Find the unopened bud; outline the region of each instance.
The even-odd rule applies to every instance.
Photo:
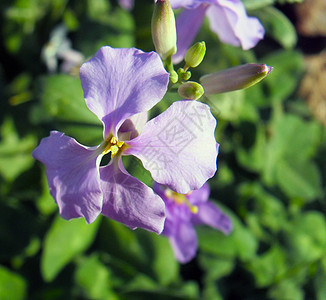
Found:
[[[204,41],[194,44],[192,47],[190,47],[186,53],[185,57],[186,67],[190,67],[194,68],[198,66],[202,61],[205,55],[206,51],[206,46]]]
[[[231,68],[215,73],[206,75],[200,78],[200,82],[203,86],[205,90],[205,94],[215,94],[227,92],[247,88],[252,86],[259,82],[263,79],[272,71],[272,67],[268,66],[265,64],[247,64]]]
[[[185,99],[196,100],[200,98],[204,93],[204,89],[203,88],[199,83],[191,81],[179,85],[181,86],[178,88],[178,92],[181,97]]]
[[[153,14],[151,26],[152,36],[153,41],[156,51],[160,56],[163,61],[175,54],[177,49],[176,46],[176,30],[175,19],[173,11],[169,0],[156,0]]]
[[[190,71],[186,71],[182,68],[179,68],[177,72],[179,76],[179,79],[182,81],[187,81],[189,80],[191,76],[191,72]]]

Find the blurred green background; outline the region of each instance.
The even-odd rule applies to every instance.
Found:
[[[325,193],[326,171],[326,53],[326,6],[324,0],[298,1],[292,0],[243,0],[249,15],[257,16],[265,27],[266,37],[253,50],[247,51],[221,44],[205,22],[196,40],[206,40],[207,54],[203,63],[192,72],[194,81],[205,74],[241,64],[252,62],[265,63],[274,67],[273,72],[261,83],[246,90],[211,96],[202,100],[209,104],[218,121],[216,137],[221,145],[216,176],[209,181],[212,190],[211,199],[233,219],[234,229],[230,237],[208,227],[198,227],[199,247],[197,258],[182,266],[175,259],[167,238],[138,229],[134,231],[103,216],[89,226],[83,219],[65,221],[59,217],[57,207],[49,194],[43,165],[33,160],[31,153],[42,137],[48,136],[50,130],[60,130],[89,146],[97,145],[101,141],[102,129],[98,119],[86,108],[78,74],[78,64],[92,56],[103,44],[115,47],[136,47],[146,51],[153,50],[150,29],[153,1],[137,0],[132,11],[125,11],[113,0],[1,0],[0,7],[0,215],[0,299],[47,299],[230,299],[278,299],[283,300],[326,299],[326,200]],[[180,97],[172,90],[154,110],[153,115],[163,110]],[[129,171],[147,183],[152,183],[148,174],[130,162]]]

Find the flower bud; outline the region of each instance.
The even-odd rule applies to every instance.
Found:
[[[179,76],[179,79],[182,81],[187,81],[189,80],[191,76],[191,72],[190,71],[186,71],[182,68],[179,68],[177,72]]]
[[[204,93],[204,90],[202,86],[196,82],[190,81],[187,82],[182,84],[181,84],[179,88],[178,87],[178,92],[181,97],[185,99],[196,100],[200,98]]]
[[[206,46],[204,41],[194,44],[192,47],[190,47],[186,53],[185,58],[186,66],[189,67],[195,68],[196,67],[201,63],[205,55],[206,51]]]
[[[247,64],[235,67],[211,74],[205,75],[200,78],[200,82],[203,86],[205,90],[205,94],[215,94],[227,92],[236,90],[243,89],[250,87],[254,85],[263,79],[272,71],[272,67],[268,66],[265,64]]]
[[[153,14],[151,26],[152,36],[153,41],[156,51],[160,56],[163,61],[175,54],[177,49],[176,44],[176,30],[175,19],[173,11],[170,4],[169,0],[156,0]]]

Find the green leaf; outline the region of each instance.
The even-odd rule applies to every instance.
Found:
[[[264,153],[266,148],[266,134],[265,129],[262,125],[258,125],[255,140],[253,147],[248,150],[247,150],[243,147],[236,147],[236,151],[237,157],[240,163],[251,170],[256,171],[261,171],[264,167],[265,161],[266,163],[266,158]]]
[[[208,255],[204,253],[200,253],[199,258],[200,266],[206,271],[205,280],[206,281],[214,281],[218,279],[231,273],[235,265],[235,261],[231,258],[232,259],[221,258],[214,256]]]
[[[52,281],[62,269],[67,264],[73,260],[77,256],[87,249],[94,240],[100,222],[100,218],[91,224],[86,224],[85,219],[75,219],[67,221],[58,216],[57,216],[52,225],[45,238],[44,249],[41,260],[41,269],[43,277],[46,281]]]
[[[0,174],[8,181],[12,181],[16,178],[23,172],[30,168],[34,162],[34,161],[31,155],[32,151],[36,146],[36,138],[32,135],[27,135],[23,137],[19,137],[15,130],[15,128],[12,119],[6,119],[3,124],[1,128],[0,156]]]
[[[246,10],[252,10],[257,9],[273,4],[277,0],[242,0],[244,7],[245,5]],[[250,13],[249,14],[250,16]]]
[[[294,115],[283,115],[274,119],[270,129],[271,136],[266,146],[266,151],[264,151],[265,162],[263,172],[263,178],[265,182],[270,185],[274,184],[276,179],[276,173],[279,163],[281,163],[282,159],[286,161],[291,160],[298,163],[307,161],[316,153],[318,145],[320,144],[321,130],[320,126],[316,123],[312,121],[311,122],[305,121]]]
[[[42,90],[41,99],[42,104],[47,114],[55,119],[63,121],[76,122],[87,124],[100,125],[100,121],[98,119],[87,107],[84,98],[80,80],[79,78],[63,74],[55,75],[48,77],[43,77],[41,81]]]
[[[294,92],[298,84],[300,77],[304,70],[304,64],[303,57],[300,53],[293,51],[277,51],[266,57],[262,61],[268,65],[273,67],[273,70],[264,81],[264,83],[269,90],[270,99],[269,101],[281,102],[283,101]]]
[[[311,161],[285,160],[279,160],[276,167],[276,178],[277,182],[280,187],[289,197],[302,199],[306,201],[312,200],[317,197],[321,196],[322,192],[321,183],[321,179],[319,171],[315,163]]]
[[[217,284],[213,281],[209,281],[204,283],[203,295],[201,299],[210,300],[223,300],[223,298],[220,292],[219,291]]]
[[[157,299],[158,300],[167,300],[165,299],[174,300],[193,300],[198,299],[198,287],[195,282],[190,282],[184,283],[175,287],[166,288],[160,286],[149,277],[144,275],[140,273],[130,282],[124,286],[123,291],[124,299],[128,299],[136,300],[140,299],[145,300]]]
[[[42,173],[41,182],[42,188],[42,192],[40,197],[36,199],[36,204],[38,208],[41,213],[47,215],[53,213],[58,207],[50,193],[46,175],[45,170]]]
[[[322,300],[326,299],[326,272],[322,272],[324,271],[320,269],[314,278],[314,285],[316,292],[316,299],[318,300]]]
[[[324,215],[319,212],[315,211],[311,211],[304,214],[300,214],[295,218],[286,231],[287,235],[287,240],[289,244],[291,251],[291,259],[298,263],[308,262],[312,262],[323,257],[325,255],[326,243],[326,223]]]
[[[134,31],[135,27],[134,20],[130,13],[121,8],[117,8],[106,15],[102,9],[101,13],[96,13],[93,20],[84,20],[79,31],[76,34],[76,48],[80,50],[85,56],[93,56],[98,49],[104,45],[110,45],[111,47],[118,48],[131,47],[135,46],[135,40]],[[99,0],[101,1],[88,1],[92,4],[97,2],[107,5],[108,1]]]
[[[75,276],[76,280],[80,286],[84,289],[87,294],[89,299],[119,299],[114,294],[112,290],[112,280],[109,268],[102,263],[96,255],[92,255],[92,257],[84,258],[81,263],[77,268]]]
[[[269,5],[274,4],[274,2],[277,0],[242,0],[243,3],[247,11],[248,10],[253,10],[262,8]],[[249,14],[250,16],[250,13]]]
[[[273,287],[268,293],[271,298],[271,299],[280,300],[302,300],[304,299],[304,295],[302,290],[299,285],[290,279],[284,279],[278,284],[274,286]]]
[[[37,111],[37,108],[34,112],[34,119],[46,120],[46,115],[56,122],[56,129],[63,131],[68,135],[72,136],[82,143],[93,143],[94,146],[102,140],[102,126],[99,120],[87,107],[84,99],[83,92],[79,78],[76,78],[68,75],[60,74],[42,78],[41,82],[42,90],[41,98],[42,106],[42,110]]]
[[[25,280],[20,276],[16,274],[1,266],[0,267],[0,299],[5,300],[22,300],[26,299],[27,295],[26,294],[27,289]]]
[[[179,265],[175,258],[174,254],[168,239],[163,236],[159,236],[152,234],[153,243],[155,255],[153,266],[156,276],[162,285],[167,285],[176,281],[177,281],[179,270]]]
[[[267,33],[271,36],[277,41],[286,49],[292,49],[296,45],[297,41],[297,36],[295,28],[289,20],[282,12],[275,8],[271,6],[265,7],[255,12],[256,15],[259,19],[263,25]]]
[[[201,226],[198,226],[196,229],[198,233],[199,239],[199,246],[202,251],[206,253],[224,257],[229,258],[238,258],[243,261],[247,261],[254,257],[258,246],[258,242],[254,236],[241,222],[238,218],[229,211],[226,211],[226,214],[231,218],[233,226],[233,230],[230,235],[226,235],[214,229]],[[221,205],[218,206],[221,208]]]
[[[273,247],[262,255],[252,260],[249,264],[248,269],[252,272],[255,277],[256,282],[259,287],[265,287],[270,285],[276,281],[278,277],[286,272],[287,268],[287,264],[284,250],[275,245]]]
[[[236,123],[242,120],[254,121],[258,121],[258,114],[256,108],[254,104],[250,102],[248,97],[245,97],[245,91],[241,90],[236,91],[214,95],[209,95],[206,102],[210,107],[212,112],[215,116],[231,122],[235,122]]]
[[[139,240],[138,235],[138,231],[133,231],[129,228],[122,224],[112,220],[108,218],[104,218],[99,235],[103,238],[99,239],[101,249],[116,259],[119,259],[123,261],[131,267],[140,266],[144,268],[144,264],[146,264],[149,259],[148,254],[144,250],[143,245]],[[135,270],[130,270],[131,273]],[[109,239],[106,237],[110,237]]]

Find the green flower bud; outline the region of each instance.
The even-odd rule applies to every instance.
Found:
[[[163,61],[175,54],[177,49],[176,44],[176,30],[175,19],[173,11],[170,4],[169,0],[157,0],[155,4],[152,20],[151,26],[152,36],[153,41],[156,51],[160,56]]]
[[[186,53],[185,57],[186,67],[190,67],[194,68],[198,66],[202,61],[205,55],[206,51],[206,46],[204,41],[194,44],[192,47],[190,47]]]
[[[188,82],[181,84],[179,88],[178,87],[178,92],[181,97],[185,99],[196,100],[200,98],[204,93],[204,89],[203,88],[199,83],[191,81],[188,81]]]
[[[205,90],[205,94],[215,94],[227,92],[247,88],[252,86],[259,82],[263,79],[272,71],[272,67],[268,66],[265,64],[246,64],[239,66],[235,67],[211,74],[206,75],[200,78],[200,82],[203,86]]]
[[[189,80],[191,76],[191,72],[190,71],[186,71],[182,68],[179,68],[177,72],[179,76],[179,80],[182,81],[187,81]]]

